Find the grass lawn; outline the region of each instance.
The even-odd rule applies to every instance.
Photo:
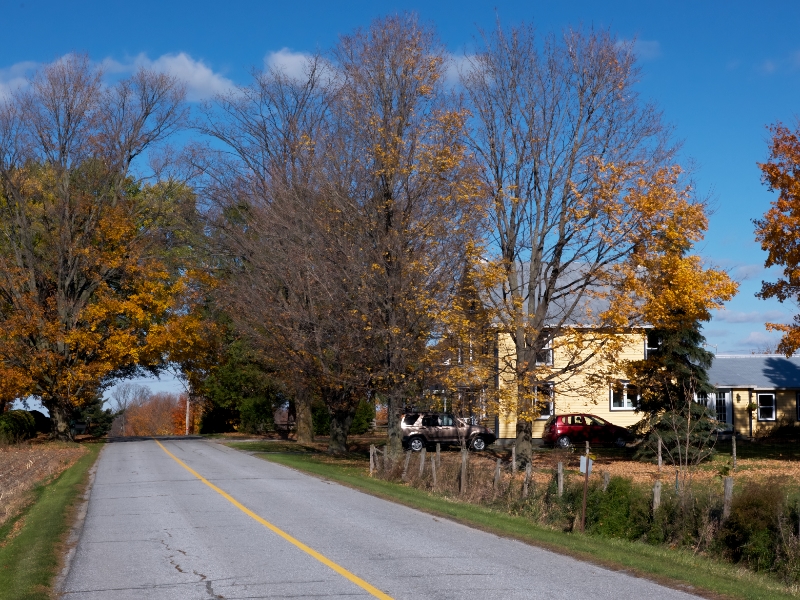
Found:
[[[34,502],[20,515],[0,528],[0,600],[43,600],[51,598],[51,586],[60,566],[60,558],[69,528],[73,508],[86,483],[88,470],[95,461],[101,448],[102,444],[87,444],[89,452],[55,479],[36,488]]]
[[[295,447],[291,453],[283,453],[270,442],[244,444],[233,442],[228,446],[252,452],[260,452],[257,456],[321,477],[336,481],[374,495],[434,514],[450,518],[472,526],[616,569],[623,569],[670,586],[713,598],[768,599],[797,598],[796,592],[767,576],[756,574],[726,563],[685,551],[621,540],[561,532],[539,526],[524,518],[505,514],[486,507],[457,502],[409,486],[368,477],[365,460],[359,456],[337,459],[318,453],[298,453]]]

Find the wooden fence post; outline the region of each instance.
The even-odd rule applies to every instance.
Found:
[[[432,479],[433,485],[433,489],[435,489],[437,485],[437,466],[435,458],[432,455],[431,459]]]
[[[724,492],[723,515],[722,514],[723,519],[727,519],[730,515],[733,492],[733,477],[728,476],[724,478]]]
[[[516,475],[517,470],[516,455],[516,447],[514,443],[512,446],[512,457],[511,461],[512,465],[512,475]]]
[[[610,481],[610,473],[606,470],[603,475],[603,492],[606,492]]]
[[[501,459],[497,458],[496,465],[494,477],[493,489],[496,495],[498,490],[500,482],[501,474]]]
[[[466,493],[467,473],[467,467],[468,453],[466,449],[462,449],[461,453],[462,457],[461,464],[461,471],[460,492],[462,495]]]
[[[660,507],[661,499],[661,492],[662,486],[661,481],[656,481],[653,491],[653,511],[655,512]]]
[[[406,481],[408,468],[411,456],[411,450],[406,451],[406,457],[404,463],[404,465],[401,477],[402,481]]]
[[[371,443],[369,451],[369,474],[371,478],[374,472],[375,466],[375,445]]]
[[[734,432],[731,439],[732,443],[732,470],[736,472],[737,464],[737,456],[736,437],[736,433]]]
[[[436,459],[437,467],[441,468],[441,444],[437,442],[436,447]]]
[[[659,473],[661,472],[662,468],[662,440],[660,436],[658,438],[658,469]]]
[[[532,465],[529,461],[526,466],[525,473],[523,488],[523,493],[522,495],[523,499],[527,498],[529,493],[529,485],[531,477]]]
[[[420,460],[419,477],[422,478],[424,474],[424,471],[426,459],[426,448],[423,447],[420,454],[421,457]]]
[[[557,478],[558,496],[561,497],[563,496],[564,478],[563,462],[559,462],[557,468]]]

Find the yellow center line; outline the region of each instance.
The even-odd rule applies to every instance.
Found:
[[[293,545],[311,556],[372,595],[382,600],[393,600],[392,598],[360,578],[280,529],[267,521],[254,512],[243,505],[223,490],[213,484],[191,468],[165,448],[158,440],[154,440],[164,451],[168,455],[180,465],[206,485],[222,496],[240,510]]]

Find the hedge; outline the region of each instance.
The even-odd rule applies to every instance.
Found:
[[[34,417],[28,412],[23,410],[12,410],[0,415],[0,441],[12,443],[20,441],[35,436],[36,432],[36,425]]]

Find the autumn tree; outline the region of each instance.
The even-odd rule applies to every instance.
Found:
[[[656,230],[658,222],[671,212],[669,188],[665,184],[675,152],[658,110],[640,99],[635,88],[639,74],[631,44],[617,40],[606,31],[566,31],[561,35],[537,36],[529,25],[500,29],[481,35],[477,52],[469,57],[461,75],[473,115],[470,146],[480,164],[485,189],[491,191],[494,255],[485,270],[487,304],[495,309],[501,332],[510,336],[514,351],[505,368],[516,382],[516,395],[501,401],[501,410],[517,414],[517,453],[524,462],[530,455],[531,420],[538,415],[538,403],[529,401],[543,384],[554,383],[562,388],[582,379],[573,376],[601,355],[613,362],[623,338],[618,333],[643,322],[636,303],[618,303],[630,295],[625,274],[619,268]],[[557,365],[551,361],[554,352],[561,358]]]
[[[660,443],[668,458],[681,472],[686,484],[692,467],[709,456],[713,449],[714,417],[698,399],[714,391],[706,371],[712,365],[713,355],[703,347],[702,325],[711,320],[711,310],[720,308],[735,295],[738,285],[723,271],[709,266],[697,255],[692,253],[694,244],[702,240],[708,225],[704,203],[692,199],[692,187],[680,184],[680,171],[674,168],[663,177],[660,195],[661,203],[671,208],[654,220],[648,220],[648,234],[642,237],[641,245],[620,268],[629,297],[617,299],[611,310],[631,314],[637,304],[641,320],[648,325],[648,355],[642,360],[629,362],[623,366],[630,383],[640,392],[635,409],[645,416],[640,426],[648,434],[639,452],[655,454]]]
[[[771,206],[762,219],[754,220],[756,239],[767,254],[764,267],[779,266],[783,268],[783,276],[774,282],[762,282],[762,287],[757,296],[763,299],[774,298],[781,302],[800,300],[800,120],[794,131],[779,123],[770,127],[772,136],[768,161],[758,165],[762,172],[762,181],[771,191],[778,191],[778,198],[771,202]],[[795,315],[793,324],[767,323],[767,329],[784,333],[776,350],[790,356],[800,348],[800,315]]]
[[[0,376],[3,398],[39,397],[50,413],[56,436],[68,437],[72,411],[95,398],[117,376],[127,376],[143,368],[161,368],[187,314],[175,302],[186,286],[184,277],[175,277],[162,259],[163,216],[175,202],[194,203],[184,186],[159,177],[151,168],[151,179],[134,175],[133,162],[149,154],[155,169],[158,145],[180,126],[184,116],[182,87],[171,77],[143,71],[106,88],[101,81],[101,73],[83,56],[69,56],[38,71],[27,90],[14,94],[0,106]]]
[[[339,197],[349,214],[358,215],[361,257],[366,267],[362,275],[365,303],[359,308],[371,338],[373,353],[370,386],[388,405],[388,450],[395,455],[401,451],[401,434],[398,416],[409,397],[419,393],[419,374],[425,364],[429,341],[441,324],[437,317],[454,299],[472,246],[479,243],[478,228],[484,217],[483,199],[465,140],[466,112],[451,98],[444,83],[446,55],[433,30],[421,24],[413,14],[376,19],[368,28],[343,37],[332,53],[342,78],[334,106],[339,162],[352,168],[351,186],[342,181]]]

